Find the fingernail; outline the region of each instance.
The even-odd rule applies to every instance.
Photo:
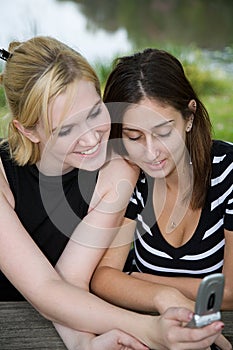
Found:
[[[188,316],[188,318],[190,321],[193,317],[193,312],[190,312]]]
[[[215,327],[215,328],[218,332],[218,330],[223,330],[224,328],[224,324],[217,324]]]

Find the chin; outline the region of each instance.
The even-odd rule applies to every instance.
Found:
[[[106,160],[105,156],[103,159],[99,159],[95,161],[92,160],[90,163],[90,161],[82,162],[81,167],[80,165],[80,169],[82,169],[88,171],[94,171],[99,170],[105,163],[105,158]]]

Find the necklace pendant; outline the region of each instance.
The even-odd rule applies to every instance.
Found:
[[[172,229],[176,228],[176,224],[173,220],[171,223],[171,228],[174,228]]]

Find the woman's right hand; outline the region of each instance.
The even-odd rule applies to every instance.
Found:
[[[184,324],[190,321],[193,315],[188,309],[184,308],[169,308],[166,312],[159,316],[154,326],[154,331],[155,332],[151,333],[151,327],[149,330],[149,342],[150,343],[146,342],[150,348],[160,350],[166,350],[170,349],[181,350],[207,349],[210,345],[214,343],[218,336],[220,335],[224,325],[222,321],[218,321],[211,324],[202,328],[192,328],[184,327]]]

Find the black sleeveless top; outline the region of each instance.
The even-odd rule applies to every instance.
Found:
[[[0,147],[0,155],[10,187],[15,199],[15,210],[21,222],[27,231],[51,263],[54,266],[59,258],[67,243],[74,229],[87,213],[91,197],[93,193],[96,181],[97,172],[92,172],[76,169],[62,176],[46,176],[40,173],[35,165],[31,165],[19,166],[11,159],[6,145]],[[0,271],[0,301],[12,300],[24,300],[23,296],[18,292]]]

